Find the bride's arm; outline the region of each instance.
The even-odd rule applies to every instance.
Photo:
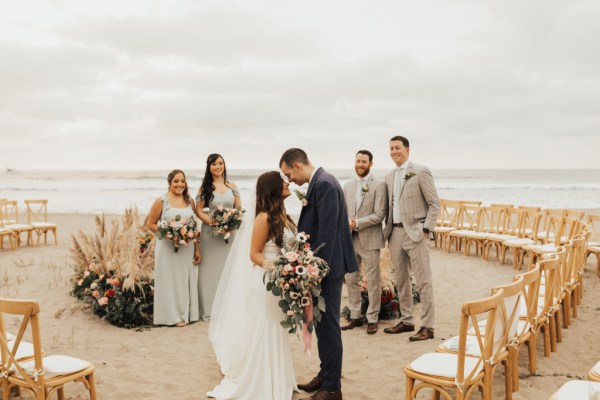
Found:
[[[253,263],[258,266],[263,266],[263,264],[266,259],[262,254],[265,245],[269,239],[269,231],[268,216],[265,212],[260,212],[256,217],[254,223],[251,241],[250,258]]]

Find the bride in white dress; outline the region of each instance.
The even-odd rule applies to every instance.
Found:
[[[276,170],[262,174],[258,179],[256,190],[256,213],[249,209],[239,230],[228,257],[220,280],[211,314],[209,337],[224,377],[220,384],[206,394],[220,400],[230,399],[243,400],[291,400],[294,391],[298,391],[294,374],[288,334],[280,324],[284,316],[278,304],[279,299],[266,290],[263,280],[266,265],[275,258],[284,241],[294,238],[295,225],[285,211],[284,199],[290,195],[287,184]]]

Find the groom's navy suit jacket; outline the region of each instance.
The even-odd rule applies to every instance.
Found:
[[[347,273],[358,271],[358,266],[349,225],[347,209],[343,190],[336,178],[322,168],[318,168],[313,177],[305,195],[307,203],[303,208],[299,219],[298,228],[300,232],[304,232],[310,235],[309,242],[313,250],[322,244],[325,245],[318,251],[317,256],[324,259],[329,265],[331,269],[329,274],[325,279],[334,279],[342,277]]]

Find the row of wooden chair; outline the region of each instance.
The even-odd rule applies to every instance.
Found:
[[[495,250],[496,255],[504,263],[509,253],[513,252],[513,264],[516,269],[521,267],[525,258],[529,256],[531,266],[540,254],[556,251],[556,246],[567,242],[587,228],[591,230],[590,244],[586,255],[595,254],[597,261],[597,272],[600,277],[600,215],[588,215],[586,224],[583,220],[585,213],[577,210],[543,210],[539,207],[514,206],[507,204],[493,204],[489,206],[481,206],[481,202],[442,200],[440,216],[433,232],[436,245],[450,252],[453,246],[456,251],[463,251],[465,255],[469,255],[472,248],[485,259],[489,259],[491,249]]]
[[[557,247],[554,252],[543,254],[529,271],[515,276],[513,283],[493,288],[490,297],[462,304],[459,335],[446,341],[433,353],[422,355],[403,370],[407,378],[406,389],[406,399],[414,399],[422,388],[434,389],[434,398],[438,398],[442,392],[446,398],[450,398],[450,389],[455,391],[457,400],[468,398],[475,389],[480,389],[484,399],[491,399],[492,376],[497,365],[505,365],[505,398],[512,399],[512,392],[519,390],[518,369],[519,348],[527,344],[529,359],[529,372],[533,375],[536,371],[536,344],[539,336],[543,334],[544,356],[550,356],[556,349],[556,343],[562,341],[561,329],[571,325],[571,315],[576,316],[583,292],[581,288],[581,279],[586,261],[586,241],[591,233],[587,230],[572,240]]]
[[[34,246],[33,234],[35,233],[37,237],[36,244],[39,245],[41,236],[44,235],[44,244],[47,244],[47,233],[52,232],[55,244],[57,244],[57,225],[47,221],[47,200],[25,200],[27,211],[27,224],[19,223],[18,201],[14,200],[0,199],[0,249],[4,249],[4,241],[7,237],[11,249],[14,250],[20,246],[22,242],[22,235],[25,235],[26,244],[30,246]]]
[[[94,367],[90,362],[64,355],[47,355],[42,349],[42,343],[39,316],[40,310],[38,302],[32,301],[13,300],[0,298],[0,390],[2,394],[2,399],[10,399],[13,392],[20,394],[22,390],[30,392],[35,400],[43,400],[55,398],[64,399],[64,384],[71,382],[80,382],[84,384],[89,393],[91,400],[96,400],[96,392],[94,376]],[[5,328],[4,315],[21,320],[18,332],[14,335],[7,333]],[[22,339],[27,331],[30,335],[33,342],[27,342]]]

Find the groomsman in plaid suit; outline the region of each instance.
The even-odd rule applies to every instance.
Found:
[[[367,329],[367,334],[375,334],[378,330],[378,319],[381,306],[381,288],[380,249],[384,247],[384,242],[382,223],[387,213],[387,189],[384,181],[374,178],[370,173],[373,163],[373,154],[367,150],[358,150],[355,159],[355,169],[357,177],[344,185],[344,193],[355,252],[358,264],[362,264],[367,282],[369,303],[366,315],[368,324]],[[365,315],[361,313],[361,290],[362,282],[361,271],[346,274],[346,280],[349,306],[351,315],[349,323],[340,329],[347,330],[362,326]]]
[[[409,141],[405,137],[395,136],[390,141],[390,155],[397,167],[386,176],[389,207],[384,235],[388,241],[391,259],[397,280],[396,284],[399,295],[401,318],[396,326],[384,329],[386,333],[396,334],[415,330],[413,314],[413,299],[410,276],[412,270],[420,290],[421,310],[421,324],[418,333],[410,337],[410,341],[434,339],[434,302],[429,253],[429,233],[434,227],[440,208],[438,195],[431,172],[426,166],[416,164],[409,160]]]

